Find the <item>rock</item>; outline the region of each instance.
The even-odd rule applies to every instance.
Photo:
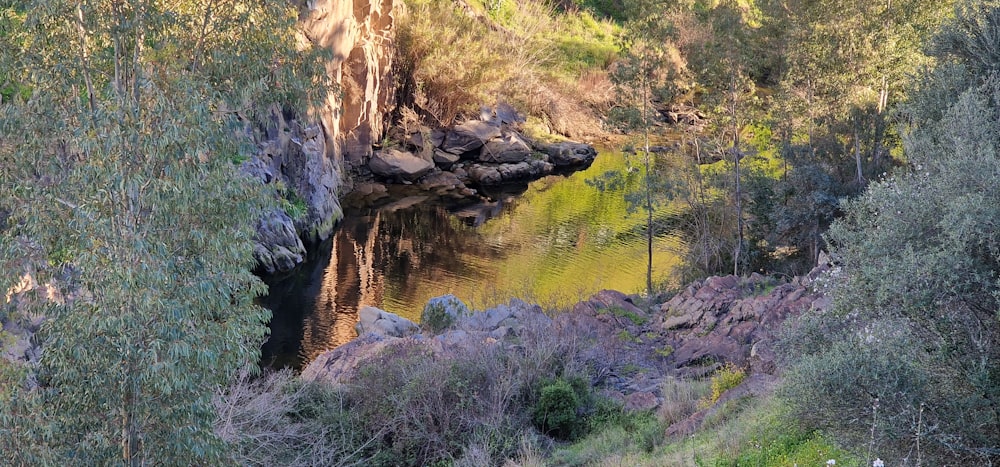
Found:
[[[550,163],[538,160],[534,160],[511,164],[500,164],[497,168],[503,182],[537,178],[551,173],[554,168]]]
[[[419,186],[420,188],[438,195],[453,194],[460,196],[471,196],[475,194],[475,190],[468,188],[454,173],[445,171],[435,171],[419,180]]]
[[[500,137],[489,140],[483,147],[478,160],[483,162],[504,163],[513,163],[525,161],[531,154],[531,149],[526,140],[515,132],[507,132]]]
[[[596,150],[588,144],[572,142],[554,143],[542,144],[538,149],[549,156],[549,162],[558,167],[586,166],[592,163],[597,155]]]
[[[461,159],[459,155],[450,153],[439,149],[434,149],[432,159],[435,164],[443,169],[447,169],[451,167]]]
[[[744,279],[734,276],[710,277],[692,284],[659,307],[662,314],[660,328],[664,331],[674,350],[667,359],[677,368],[685,368],[685,372],[692,374],[711,370],[704,368],[704,362],[732,362],[740,366],[751,365],[757,372],[768,373],[775,371],[773,345],[775,332],[789,316],[797,315],[813,307],[827,306],[820,294],[806,287],[797,279],[775,286],[771,279],[757,275]],[[757,294],[772,286],[767,294]]]
[[[454,127],[449,131],[441,147],[444,151],[459,155],[479,149],[488,141],[501,135],[500,127],[488,122],[474,120],[470,120]]]
[[[497,168],[492,166],[473,165],[468,168],[468,175],[471,182],[481,185],[487,186],[500,184],[503,180]]]
[[[421,323],[427,328],[435,332],[439,332],[452,327],[461,319],[470,315],[471,313],[468,307],[459,299],[450,293],[446,295],[432,298],[427,303],[424,308],[421,315]]]
[[[505,102],[499,102],[496,107],[495,113],[497,118],[501,123],[506,124],[522,123],[525,122],[525,118],[510,105]]]
[[[554,169],[553,165],[543,161],[536,160],[510,164],[487,165],[483,164],[471,164],[468,168],[468,173],[470,182],[485,186],[497,185],[509,182],[535,178],[551,173]]]
[[[358,311],[359,321],[356,325],[355,329],[359,335],[370,333],[386,336],[395,337],[405,337],[414,334],[419,331],[419,327],[410,320],[374,307],[367,306]]]
[[[392,74],[396,28],[396,21],[404,9],[402,0],[311,0],[300,4],[305,5],[300,15],[300,25],[305,38],[315,47],[328,51],[331,59],[325,62],[326,73],[338,86],[332,86],[319,110],[326,141],[327,159],[334,161],[344,161],[358,167],[372,154],[372,144],[386,129],[390,112],[395,105],[395,82]]]
[[[638,412],[652,410],[659,406],[659,402],[655,394],[651,392],[636,392],[624,396],[624,410],[628,412]]]
[[[241,166],[242,170],[266,184],[279,183],[284,186],[283,190],[293,196],[295,202],[304,204],[304,212],[292,220],[296,235],[309,245],[328,239],[342,212],[338,197],[340,185],[340,176],[337,165],[327,157],[322,128],[318,125],[305,126],[296,120],[287,120],[283,112],[277,107],[271,107],[269,115],[270,120],[256,154]],[[273,250],[272,233],[259,231],[256,242],[261,244],[260,250]],[[283,246],[294,254],[298,254],[297,248],[290,248],[288,240]],[[258,224],[259,229],[273,223],[268,220]]]
[[[391,179],[396,179],[404,181],[413,181],[428,173],[434,168],[434,164],[428,161],[415,156],[411,153],[392,149],[383,149],[375,153],[369,163],[369,167],[374,174]]]
[[[444,130],[435,128],[430,131],[429,136],[429,140],[433,148],[440,148],[443,144],[446,136],[446,132]]]
[[[253,250],[258,269],[269,274],[289,271],[302,262],[307,250],[297,233],[292,220],[284,211],[278,209],[270,212],[258,221],[256,241]]]
[[[302,372],[300,376],[303,381],[321,381],[334,386],[342,384],[350,379],[361,363],[377,355],[388,347],[400,344],[406,340],[374,333],[366,333],[346,344],[321,354],[310,363]]]

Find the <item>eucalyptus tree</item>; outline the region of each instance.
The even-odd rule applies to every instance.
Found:
[[[889,150],[887,140],[891,134],[890,109],[905,97],[908,77],[932,60],[921,52],[925,41],[950,11],[953,1],[935,2],[924,0],[890,0],[879,2],[840,0],[821,2],[804,0],[788,2],[769,2],[766,8],[771,14],[770,20],[782,24],[785,68],[779,91],[781,103],[797,109],[800,115],[794,124],[800,135],[804,133],[809,156],[852,160],[854,182],[860,187],[867,183],[866,175],[884,163]],[[829,135],[828,141],[836,142],[817,155],[821,135]],[[872,169],[864,170],[865,158],[871,162]],[[837,137],[836,132],[844,132],[844,137]],[[846,145],[837,140],[848,140]]]
[[[683,51],[688,60],[688,69],[705,91],[702,104],[711,118],[712,123],[709,129],[718,151],[732,163],[732,199],[736,228],[733,252],[733,272],[738,275],[745,269],[747,241],[745,219],[742,160],[749,154],[743,140],[747,125],[752,122],[759,103],[756,91],[756,84],[750,75],[758,53],[751,39],[751,33],[759,24],[759,11],[745,9],[736,1],[719,1],[695,10],[697,23],[703,32],[699,35],[700,39],[689,41]]]
[[[0,235],[0,291],[11,291],[14,284],[30,275],[41,286],[0,303],[10,320],[45,316],[34,340],[43,350],[39,362],[7,364],[0,389],[0,462],[17,465],[216,464],[225,461],[226,448],[212,432],[212,395],[240,369],[254,368],[270,313],[252,302],[265,288],[252,274],[252,225],[270,200],[262,185],[239,172],[239,164],[255,149],[250,134],[264,119],[263,110],[276,103],[305,102],[326,82],[314,76],[318,55],[295,44],[295,12],[282,2],[133,0],[55,1],[9,1],[1,5],[0,61],[6,68],[3,78],[21,92],[5,94],[0,110],[0,210],[10,214]]]
[[[671,181],[663,166],[659,166],[651,149],[651,138],[656,137],[658,123],[662,118],[654,103],[673,100],[674,81],[679,71],[677,65],[669,60],[671,49],[676,50],[669,40],[673,31],[664,14],[665,2],[655,1],[635,2],[630,20],[621,38],[622,55],[613,69],[610,77],[615,86],[619,104],[610,111],[609,123],[617,129],[636,136],[642,175],[641,192],[627,194],[629,205],[642,210],[646,216],[647,272],[647,294],[653,294],[654,216],[656,209],[671,198]],[[622,184],[621,173],[604,175],[604,181]]]

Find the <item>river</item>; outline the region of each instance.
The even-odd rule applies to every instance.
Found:
[[[551,176],[520,186],[511,186],[490,195],[496,202],[470,205],[423,197],[398,186],[390,198],[376,205],[345,206],[345,217],[331,239],[312,252],[308,262],[287,276],[267,278],[270,292],[261,302],[272,310],[271,336],[262,351],[265,366],[299,368],[321,353],[353,339],[358,309],[371,305],[417,321],[425,303],[432,297],[452,293],[477,310],[518,297],[550,309],[563,309],[603,288],[639,293],[645,288],[646,262],[645,216],[641,211],[629,214],[624,193],[641,183],[638,171],[629,171],[626,157],[619,153],[603,151],[589,169],[564,176]],[[668,283],[683,243],[671,235],[661,235],[654,240],[654,281]],[[588,182],[608,172],[629,173],[627,185],[615,189],[599,189]]]

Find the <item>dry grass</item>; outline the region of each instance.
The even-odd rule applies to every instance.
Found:
[[[363,454],[374,439],[362,440],[346,409],[342,395],[313,383],[301,383],[289,369],[253,378],[245,373],[231,386],[213,398],[218,416],[215,426],[216,434],[233,448],[232,457],[238,465],[329,466],[347,466],[363,464],[367,461]]]
[[[682,421],[697,411],[700,403],[709,393],[709,385],[706,381],[686,380],[671,377],[664,382],[661,388],[661,393],[664,399],[657,412],[657,416],[661,419],[666,426]]]

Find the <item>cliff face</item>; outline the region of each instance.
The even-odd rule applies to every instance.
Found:
[[[340,86],[328,94],[325,107],[320,112],[327,143],[327,156],[339,162],[358,164],[366,162],[372,151],[372,142],[382,136],[388,122],[386,116],[394,102],[395,87],[391,74],[394,52],[393,46],[395,23],[403,8],[401,0],[308,0],[303,8],[300,21],[306,38],[314,45],[332,51],[332,59],[326,66],[328,75]]]
[[[332,58],[326,65],[326,72],[339,85],[327,93],[325,105],[319,111],[320,123],[290,120],[277,109],[272,110],[270,125],[256,157],[246,165],[246,170],[266,184],[277,183],[286,198],[285,207],[266,214],[259,223],[254,253],[261,271],[271,273],[288,271],[303,261],[306,254],[306,244],[328,239],[341,215],[338,194],[341,190],[341,169],[344,164],[359,165],[367,162],[371,155],[372,142],[383,135],[388,121],[386,117],[394,102],[394,89],[391,71],[394,52],[393,39],[396,16],[402,9],[401,0],[310,0],[300,6],[300,22],[304,38],[315,46],[330,50]]]

